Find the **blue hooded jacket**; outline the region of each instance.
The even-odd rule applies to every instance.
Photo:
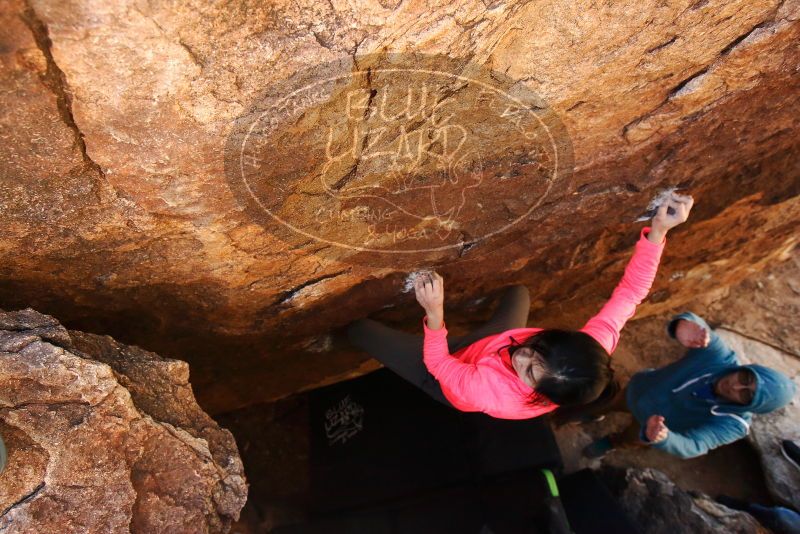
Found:
[[[667,328],[669,335],[674,338],[677,322],[682,319],[694,321],[707,329],[711,337],[708,347],[689,350],[683,358],[659,369],[646,370],[634,375],[628,385],[626,400],[629,408],[642,428],[641,439],[647,441],[644,432],[647,419],[654,414],[663,416],[670,435],[664,440],[651,445],[656,448],[683,458],[699,457],[714,448],[738,440],[748,434],[752,413],[768,413],[789,403],[796,391],[795,383],[782,373],[760,365],[739,365],[736,355],[702,319],[689,311],[673,317]],[[756,384],[753,400],[747,405],[725,402],[717,398],[711,399],[701,393],[718,378],[741,369],[749,369],[755,374]]]

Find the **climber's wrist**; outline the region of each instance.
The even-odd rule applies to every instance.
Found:
[[[427,321],[427,325],[429,329],[436,330],[440,329],[443,324],[443,316],[444,314],[443,309],[439,308],[439,309],[430,310],[426,310]]]

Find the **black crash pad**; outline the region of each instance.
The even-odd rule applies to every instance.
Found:
[[[378,505],[437,491],[450,487],[473,484],[510,473],[522,471],[536,473],[541,467],[560,472],[561,457],[551,430],[545,418],[520,421],[498,420],[480,413],[463,413],[439,403],[388,370],[383,369],[362,377],[316,390],[310,393],[311,473],[313,512],[324,513]]]

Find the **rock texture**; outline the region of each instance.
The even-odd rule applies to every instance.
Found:
[[[800,314],[800,250],[796,249],[793,253],[787,255],[784,261],[776,262],[766,268],[762,273],[749,277],[736,286],[714,288],[714,292],[708,295],[697,304],[698,308],[706,310],[710,320],[725,329],[762,342],[785,354],[793,355],[800,361],[800,322],[796,321]]]
[[[137,348],[119,344],[110,338],[68,331],[53,318],[28,309],[16,312],[0,312],[0,429],[9,451],[8,465],[0,477],[0,530],[11,533],[75,532],[104,534],[113,532],[164,533],[226,532],[243,507],[248,491],[234,438],[210,419],[195,403],[188,381],[188,366],[183,362],[165,359]]]
[[[689,494],[674,484],[661,472],[651,469],[632,469],[618,470],[606,468],[603,473],[604,479],[609,485],[625,511],[638,525],[643,533],[652,534],[670,534],[676,532],[689,532],[698,534],[713,533],[766,534],[770,531],[759,524],[753,517],[746,513],[730,509],[714,501],[704,494]]]
[[[215,413],[277,397],[358,369],[367,357],[338,346],[316,352],[325,333],[357,317],[394,305],[384,316],[419,331],[419,312],[411,296],[398,293],[410,266],[365,265],[347,252],[333,255],[318,241],[283,242],[244,209],[225,178],[225,144],[237,121],[277,82],[331,61],[356,69],[370,69],[376,54],[421,52],[468,60],[509,83],[536,93],[564,126],[571,146],[572,171],[550,181],[545,198],[528,221],[536,229],[495,244],[461,248],[458,255],[431,262],[448,280],[448,303],[465,314],[450,321],[455,330],[485,316],[489,302],[472,308],[469,303],[512,281],[528,284],[533,294],[533,319],[542,325],[579,323],[596,310],[620,274],[638,230],[631,222],[659,189],[680,184],[699,198],[691,223],[671,237],[661,274],[642,316],[683,304],[712,282],[722,287],[736,282],[794,246],[800,211],[800,140],[798,136],[800,5],[797,0],[652,1],[585,8],[567,0],[494,2],[461,0],[438,6],[416,1],[306,2],[188,2],[180,4],[97,0],[8,0],[0,6],[0,134],[0,304],[7,308],[31,306],[59,317],[68,327],[113,335],[117,339],[191,362],[200,404]],[[515,183],[532,178],[535,169],[491,129],[481,138],[485,159],[508,180],[497,187],[484,206],[473,203],[459,215],[462,221],[480,220],[485,210],[514,213],[521,208]],[[316,152],[299,152],[266,161],[265,169],[282,170],[292,188],[304,183],[301,171],[322,166]],[[287,139],[304,138],[332,117],[321,104],[281,130]],[[301,219],[330,203],[305,189],[286,203]],[[455,88],[446,101],[476,125],[475,109]],[[370,175],[390,177],[389,167],[375,163]],[[345,144],[352,132],[341,128],[334,142]],[[387,88],[375,77],[375,99]]]

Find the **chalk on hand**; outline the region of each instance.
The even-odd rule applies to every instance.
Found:
[[[433,275],[434,271],[426,269],[422,269],[411,273],[405,278],[404,285],[401,291],[404,293],[408,293],[414,289],[416,281],[419,277],[424,277],[427,279],[431,279]]]
[[[671,199],[672,195],[678,188],[676,187],[670,187],[659,192],[650,202],[645,212],[640,215],[636,220],[636,222],[646,221],[653,218],[657,213],[658,207],[667,202]],[[670,206],[667,211],[670,215],[675,214],[675,210]]]

